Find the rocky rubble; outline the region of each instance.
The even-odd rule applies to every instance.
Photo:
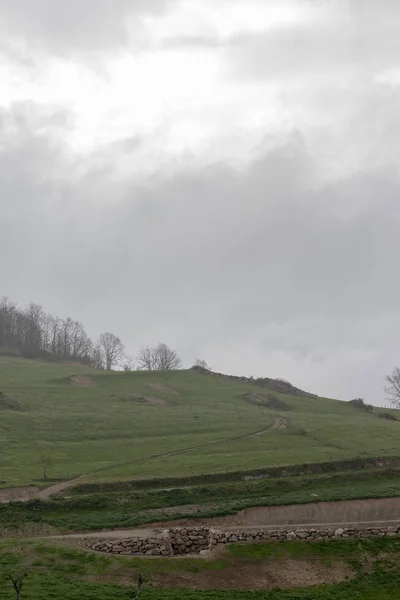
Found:
[[[374,527],[365,528],[347,527],[337,527],[284,528],[278,529],[240,529],[228,531],[222,531],[218,529],[196,528],[175,528],[163,531],[158,535],[146,539],[132,538],[114,541],[105,540],[94,543],[87,542],[87,546],[96,551],[124,555],[173,556],[179,556],[191,554],[203,554],[215,546],[239,542],[244,543],[253,543],[288,540],[295,541],[304,541],[338,539],[363,539],[373,537],[400,537],[400,526]]]

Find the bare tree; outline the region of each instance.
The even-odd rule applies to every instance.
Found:
[[[124,371],[127,372],[131,372],[135,370],[135,363],[134,359],[130,356],[125,356],[123,366]]]
[[[181,365],[181,360],[176,352],[168,347],[165,343],[161,343],[155,349],[156,353],[158,370],[167,371],[180,369]]]
[[[24,345],[30,349],[39,351],[43,349],[43,328],[46,316],[41,306],[31,303],[26,308],[24,312],[25,320],[25,334]]]
[[[104,354],[103,349],[99,342],[92,348],[88,362],[89,366],[90,366],[96,369],[101,369],[101,370],[105,368]]]
[[[141,348],[137,357],[138,370],[149,370],[168,371],[180,369],[182,363],[180,358],[176,352],[163,343],[161,343],[152,348],[147,346]]]
[[[76,360],[84,364],[101,368],[111,368],[119,362],[123,355],[123,346],[120,340],[111,334],[103,334],[101,341],[96,346],[92,342],[81,323],[70,318],[60,319],[44,312],[41,306],[31,303],[24,309],[19,308],[17,304],[10,301],[6,296],[0,299],[0,347],[4,347],[10,351],[14,351],[31,358],[50,356],[57,360]]]
[[[145,370],[150,371],[156,369],[156,363],[154,349],[147,346],[142,346],[136,358],[137,363],[138,367],[138,370]]]
[[[39,461],[42,466],[43,474],[43,478],[46,482],[47,479],[48,469],[52,466],[53,462],[51,455],[47,452],[42,452],[39,457]]]
[[[385,391],[388,396],[391,405],[396,407],[400,407],[400,368],[395,367],[391,374],[386,377],[387,384],[385,387]]]
[[[143,590],[143,586],[144,582],[140,574],[139,573],[138,580],[136,594],[136,596],[132,599],[135,600],[139,600],[141,593]]]
[[[14,569],[4,569],[4,574],[6,578],[10,580],[13,586],[14,590],[16,594],[16,600],[20,600],[21,596],[21,592],[26,578],[29,573],[29,567],[20,566]]]
[[[124,355],[124,346],[119,338],[112,333],[106,332],[101,335],[99,342],[104,354],[105,366],[107,370],[111,370],[120,363]]]

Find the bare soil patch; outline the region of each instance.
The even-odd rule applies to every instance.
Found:
[[[149,404],[153,406],[163,406],[167,404],[168,403],[164,400],[160,398],[148,396],[144,396],[144,400]]]
[[[123,395],[125,400],[136,402],[142,404],[148,404],[152,406],[163,406],[167,404],[167,401],[161,398],[152,396],[133,394],[127,393]]]
[[[333,502],[320,502],[297,505],[262,507],[257,507],[246,509],[227,519],[232,519],[237,525],[265,526],[269,525],[306,524],[353,523],[388,521],[398,521],[400,513],[400,498],[385,498],[381,499],[356,500]]]
[[[152,584],[156,587],[164,587],[209,590],[210,589],[233,590],[247,589],[256,590],[272,589],[278,587],[284,589],[339,583],[343,581],[355,577],[354,573],[344,562],[338,561],[328,566],[317,559],[295,559],[265,560],[250,564],[243,560],[230,561],[229,567],[217,570],[207,569],[195,572],[181,571],[160,572],[153,577]]]
[[[70,384],[76,387],[81,387],[88,388],[97,387],[97,385],[94,380],[90,377],[86,375],[78,375],[74,376],[70,376]]]
[[[22,411],[22,405],[17,401],[13,399],[8,397],[0,391],[0,410]]]
[[[8,488],[0,489],[0,503],[4,503],[12,501],[24,501],[35,498],[40,490],[35,486],[25,486],[27,487]]]
[[[330,502],[313,502],[297,505],[253,507],[242,510],[233,515],[204,518],[183,517],[179,519],[162,522],[162,527],[188,527],[192,526],[227,527],[233,526],[246,527],[271,527],[292,525],[296,526],[313,525],[335,525],[356,524],[364,525],[385,522],[389,524],[400,521],[400,498],[371,499]],[[196,511],[214,510],[218,505],[208,504],[206,505],[189,505],[153,510],[154,514],[172,515],[177,514],[192,514]],[[160,527],[160,523],[155,522],[146,526],[150,528]]]
[[[160,384],[150,383],[149,382],[148,387],[151,389],[158,392],[164,393],[168,395],[178,396],[182,395],[178,391],[174,389]]]
[[[248,402],[259,405],[264,406],[271,409],[279,411],[287,411],[291,410],[291,407],[282,401],[276,396],[270,393],[266,394],[262,393],[248,393],[243,396]]]

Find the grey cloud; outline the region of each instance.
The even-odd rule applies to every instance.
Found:
[[[54,52],[73,54],[82,50],[105,49],[124,45],[127,39],[126,20],[130,15],[134,18],[146,14],[160,11],[164,9],[169,0],[104,0],[94,0],[59,2],[52,0],[0,0],[0,26],[4,37],[12,37],[24,39],[28,43],[30,48],[35,47]]]
[[[128,154],[133,162],[142,140],[128,139],[86,159],[87,171],[69,155],[61,142],[60,130],[68,123],[69,114],[24,103],[0,114],[2,149],[0,153],[0,223],[2,232],[0,274],[3,292],[22,302],[38,301],[51,311],[83,320],[93,336],[104,329],[115,331],[133,351],[141,344],[165,340],[179,350],[188,362],[201,353],[218,369],[250,374],[281,375],[316,392],[347,397],[363,395],[373,401],[381,400],[382,377],[396,360],[397,342],[390,327],[400,322],[400,286],[396,275],[400,244],[398,233],[400,184],[398,174],[377,161],[373,152],[365,152],[356,172],[324,185],[318,182],[318,168],[300,131],[281,141],[276,148],[263,152],[242,173],[222,163],[209,168],[183,167],[172,175],[160,173],[140,182],[117,174],[111,167]],[[371,117],[370,131],[373,135],[369,148],[395,148],[396,131],[391,127],[395,98],[377,96],[360,118]],[[347,134],[357,149],[364,140],[357,122]],[[377,98],[382,114],[370,110]]]
[[[375,73],[385,68],[397,66],[400,47],[398,32],[400,21],[400,9],[397,3],[386,0],[378,3],[371,0],[364,2],[351,1],[340,3],[329,1],[314,4],[313,19],[300,24],[255,34],[241,33],[230,39],[226,49],[227,75],[245,80],[272,78],[282,80],[286,78],[299,79],[309,76],[314,78],[319,77],[324,81],[328,75],[331,79],[340,73],[341,78],[349,74],[371,72]],[[303,0],[298,0],[292,4],[308,7],[310,3]]]

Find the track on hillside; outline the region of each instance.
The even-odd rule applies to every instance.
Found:
[[[274,416],[272,425],[267,428],[251,433],[206,443],[164,453],[151,455],[147,457],[116,464],[96,470],[90,473],[81,475],[68,481],[65,481],[34,492],[27,495],[26,488],[21,488],[21,497],[19,497],[15,488],[10,491],[10,498],[7,498],[6,489],[2,490],[3,494],[0,499],[0,503],[5,503],[12,499],[14,501],[24,501],[36,499],[45,500],[71,487],[80,481],[97,474],[101,472],[107,472],[137,462],[149,461],[154,459],[180,455],[191,451],[250,438],[261,436],[269,431],[285,429],[288,425],[287,420],[279,416]]]

